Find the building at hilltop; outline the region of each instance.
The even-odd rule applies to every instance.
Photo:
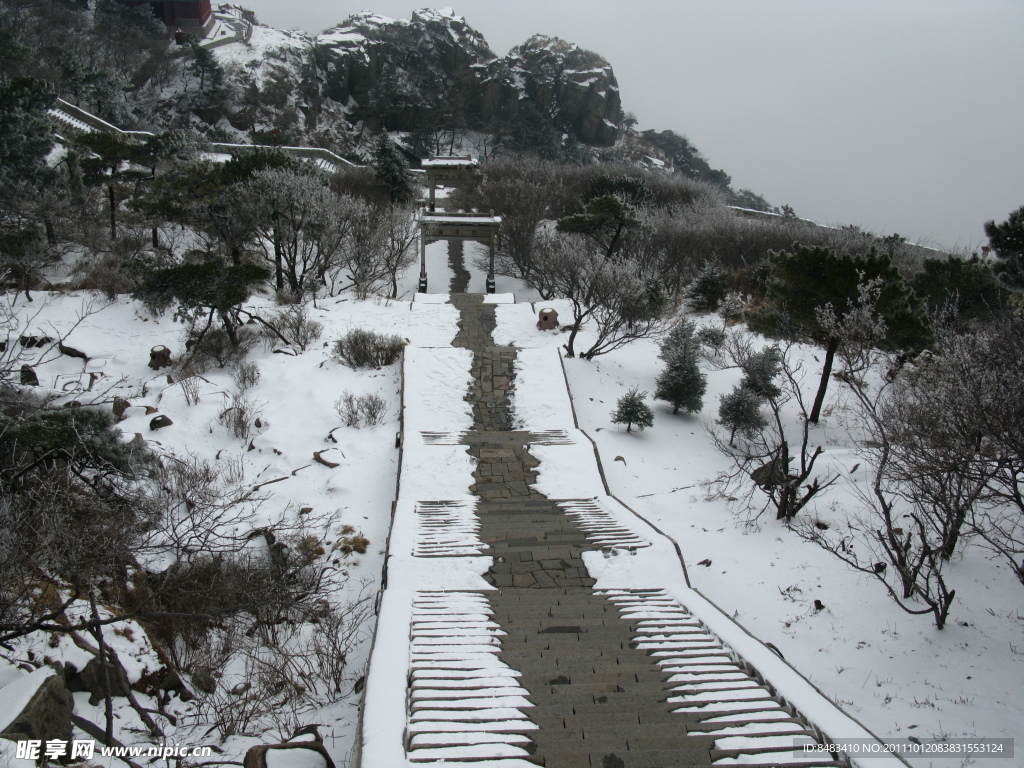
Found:
[[[184,33],[204,37],[209,33],[213,26],[214,20],[211,5],[211,0],[162,0],[158,1],[136,0],[119,0],[129,6],[147,5],[151,6],[155,15],[162,20],[172,30],[181,29]]]

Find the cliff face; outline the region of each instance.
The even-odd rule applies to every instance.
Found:
[[[395,111],[414,113],[401,115],[399,129],[408,130],[428,112],[443,107],[444,97],[454,89],[480,83],[479,71],[495,58],[480,34],[468,26],[462,18],[439,11],[423,10],[414,13],[411,20],[396,20],[366,12],[351,17],[343,24],[318,36],[314,43],[314,56],[324,76],[325,95],[342,103],[357,102],[353,106],[362,111],[377,111],[389,109],[388,101],[393,102]]]
[[[616,139],[620,114],[619,92],[611,66],[601,57],[562,40],[538,35],[512,50],[504,60],[495,56],[481,35],[449,10],[423,10],[415,12],[410,20],[396,20],[365,12],[318,36],[314,42],[314,59],[323,77],[323,96],[346,105],[355,119],[378,119],[390,130],[414,130],[428,124],[458,124],[478,128],[513,118],[523,102],[529,102],[539,113],[550,118],[556,128],[589,145],[610,146]]]
[[[617,137],[621,108],[618,86],[611,65],[599,55],[557,38],[535,35],[509,53],[504,63],[515,83],[521,84],[522,92],[534,102],[540,112],[554,116],[557,125],[569,131],[584,143],[601,146],[611,146]]]

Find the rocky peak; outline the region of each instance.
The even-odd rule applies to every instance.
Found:
[[[368,12],[359,13],[315,38],[314,56],[324,79],[324,94],[329,98],[349,106],[353,118],[379,120],[388,130],[414,130],[428,124],[447,121],[458,112],[466,123],[487,124],[494,119],[506,119],[517,111],[524,99],[533,103],[539,113],[551,117],[557,128],[588,144],[607,146],[615,142],[620,114],[618,89],[611,66],[601,56],[559,39],[538,34],[516,48],[503,60],[496,57],[482,36],[450,8],[417,10],[409,20],[398,20]]]
[[[600,55],[558,38],[538,34],[511,50],[505,61],[508,70],[522,86],[525,93],[543,114],[551,114],[584,143],[606,146],[614,144],[621,115],[621,103],[618,86],[611,65]]]

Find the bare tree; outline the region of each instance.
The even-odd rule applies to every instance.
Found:
[[[585,325],[594,335],[593,343],[579,355],[588,360],[615,350],[638,339],[659,336],[666,328],[666,303],[655,276],[637,259],[608,260],[585,238],[575,235],[559,235],[548,233],[537,241],[538,258],[528,283],[546,295],[563,297],[570,301],[573,311],[572,325],[565,348],[569,357],[575,357],[575,341]]]
[[[457,191],[452,201],[456,206],[494,212],[502,217],[502,224],[496,237],[495,252],[495,273],[525,280],[531,279],[537,257],[536,246],[539,231],[544,221],[555,216],[558,209],[558,200],[566,194],[563,177],[558,166],[533,157],[524,156],[489,162],[485,167],[485,176],[478,188]]]
[[[382,210],[380,219],[379,244],[382,263],[390,279],[390,298],[398,298],[398,277],[416,261],[415,245],[417,234],[417,229],[412,208],[393,205]]]
[[[823,446],[813,444],[806,404],[802,395],[805,372],[795,353],[795,344],[787,342],[756,351],[753,336],[746,331],[738,328],[729,332],[726,340],[713,357],[706,358],[718,369],[739,368],[744,375],[735,392],[744,393],[767,409],[767,414],[740,424],[732,423],[724,412],[716,426],[708,425],[707,429],[715,446],[731,460],[732,466],[713,480],[709,486],[718,494],[740,498],[749,522],[754,522],[770,509],[775,513],[775,519],[789,522],[815,498],[837,480],[837,474],[831,469],[822,470],[818,463],[824,452]],[[722,427],[730,430],[728,441]]]
[[[227,192],[234,204],[244,211],[262,240],[266,260],[273,264],[275,285],[279,291],[286,289],[299,298],[314,288],[335,265],[351,233],[351,221],[361,205],[351,198],[339,196],[331,191],[325,178],[305,170],[268,169],[256,172],[250,180]]]
[[[899,426],[896,438],[903,480],[921,502],[943,513],[939,526],[943,534],[943,557],[950,558],[962,535],[972,537],[1005,559],[1024,584],[1024,504],[1020,483],[1024,473],[1024,377],[1022,321],[1005,318],[968,331],[946,331],[939,336],[934,351],[903,371],[894,384],[895,393],[885,414],[888,422]]]
[[[871,470],[869,485],[850,484],[860,500],[859,508],[834,529],[808,521],[798,529],[801,536],[830,552],[849,566],[876,579],[901,609],[912,614],[931,614],[938,629],[943,629],[956,593],[947,580],[946,567],[964,524],[983,487],[968,471],[960,471],[944,461],[954,452],[969,462],[974,452],[965,452],[963,443],[943,443],[939,430],[923,422],[913,393],[915,375],[896,370],[893,356],[877,349],[887,330],[876,305],[881,288],[879,280],[860,284],[858,300],[852,301],[841,315],[828,306],[819,310],[819,323],[838,340],[837,355],[843,366],[840,377],[853,399],[847,413],[851,432]],[[953,476],[943,476],[943,470],[953,470]],[[941,466],[930,466],[930,456]]]

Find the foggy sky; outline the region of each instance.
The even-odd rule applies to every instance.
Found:
[[[452,7],[483,35],[499,57],[535,33],[558,36],[601,54],[613,65],[626,110],[636,113],[640,129],[671,129],[688,137],[715,166],[731,174],[734,188],[750,188],[776,205],[791,204],[798,215],[823,223],[854,224],[883,235],[897,232],[917,242],[970,249],[984,243],[983,221],[1004,219],[1024,202],[1024,6],[1021,0],[518,0],[462,0]],[[401,0],[307,0],[290,4],[275,0],[235,0],[255,11],[262,24],[317,33],[364,9],[401,19],[430,2]]]

